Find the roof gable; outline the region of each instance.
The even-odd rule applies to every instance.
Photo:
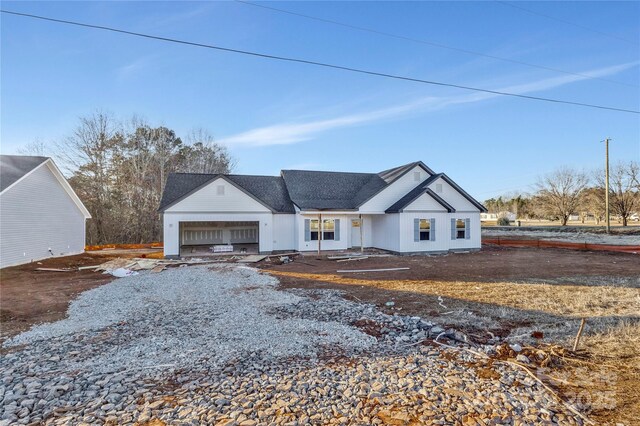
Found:
[[[0,155],[0,192],[4,191],[16,183],[39,166],[49,159],[49,157],[37,156],[5,155]]]
[[[460,197],[459,200],[463,200],[481,212],[486,212],[487,210],[483,205],[472,197],[444,173],[442,173],[436,176],[438,177],[431,182],[427,185],[431,188],[438,183],[437,181],[441,179],[449,185],[456,195]],[[450,204],[456,205],[455,197],[445,197]],[[459,206],[456,208],[459,210],[464,210]]]
[[[22,156],[0,155],[0,177],[2,189],[0,193],[4,192],[30,176],[34,171],[38,170],[42,167],[46,167],[55,178],[83,215],[87,219],[91,218],[91,215],[55,163],[50,157],[32,156]]]
[[[284,182],[281,177],[263,176],[209,174],[184,173],[171,173],[168,177],[158,211],[164,211],[198,191],[217,179],[222,178],[239,189],[270,210],[276,213],[293,213],[294,209],[285,187]]]
[[[413,189],[399,200],[387,209],[384,213],[396,213],[401,212],[423,195],[426,194],[434,200],[448,212],[455,212],[455,209],[442,198],[429,188],[428,186],[442,176],[439,173],[438,175],[434,175],[419,184]]]

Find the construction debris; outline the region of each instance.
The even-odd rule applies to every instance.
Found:
[[[367,256],[361,256],[357,257],[353,257],[337,260],[337,262],[342,262],[357,261],[370,258]]]
[[[407,267],[403,267],[399,268],[391,268],[371,269],[349,270],[338,270],[335,272],[342,273],[349,273],[370,272],[376,272],[393,271],[408,270],[411,268]]]
[[[269,256],[266,255],[250,255],[242,257],[238,260],[238,263],[255,263],[263,260]]]
[[[74,270],[70,269],[51,268],[36,268],[36,271],[40,271],[57,272],[71,272]]]

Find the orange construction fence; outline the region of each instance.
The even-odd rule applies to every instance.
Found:
[[[152,242],[154,243],[138,244],[113,244],[101,245],[85,246],[85,251],[97,251],[107,249],[147,249],[156,248],[160,249],[164,247],[162,242]]]
[[[613,245],[582,243],[577,243],[557,241],[553,241],[534,239],[523,240],[495,238],[482,238],[482,242],[488,244],[494,244],[503,246],[516,247],[554,248],[578,250],[608,251],[629,253],[636,254],[640,254],[640,246],[620,245]]]

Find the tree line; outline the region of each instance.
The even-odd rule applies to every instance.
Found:
[[[605,219],[605,170],[599,170],[591,174],[567,167],[562,167],[539,178],[536,184],[533,194],[519,194],[488,199],[483,203],[491,213],[511,212],[523,219],[538,219],[559,220],[563,226],[567,224],[570,216],[579,215],[583,222],[591,215],[597,224]],[[620,219],[623,226],[627,226],[630,217],[636,213],[640,213],[640,164],[635,161],[621,161],[611,167],[609,177],[609,194],[610,214]]]
[[[70,177],[69,182],[93,217],[87,223],[87,244],[94,245],[114,243],[144,243],[162,240],[162,224],[157,211],[167,177],[171,172],[210,173],[229,173],[235,164],[225,147],[215,143],[210,133],[202,129],[192,131],[183,138],[179,137],[174,130],[164,126],[152,126],[142,119],[135,116],[123,121],[117,119],[109,113],[98,112],[79,119],[78,125],[68,137],[56,143],[53,150],[38,141],[22,150],[31,154],[53,155]]]

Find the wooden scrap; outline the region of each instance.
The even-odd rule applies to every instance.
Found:
[[[376,272],[393,271],[408,270],[411,268],[407,267],[402,267],[398,268],[391,268],[371,269],[349,270],[338,270],[335,272],[342,273],[349,273],[370,272]]]
[[[166,265],[158,265],[153,268],[152,268],[150,272],[153,273],[159,273],[163,271],[166,267]]]
[[[337,260],[337,262],[342,262],[357,261],[361,260],[366,259],[369,257],[367,256],[358,256],[360,257],[355,257],[343,259]]]
[[[248,255],[250,256],[245,256],[239,260],[238,259],[238,263],[255,263],[263,260],[269,256],[265,255]]]
[[[298,252],[292,252],[290,253],[286,253],[269,255],[266,257],[270,258],[277,257],[296,256],[301,254]]]
[[[86,266],[78,267],[78,270],[81,270],[94,269],[98,268],[102,265],[95,265],[91,266]]]
[[[58,272],[71,272],[74,270],[70,269],[52,268],[36,268],[36,271]]]

